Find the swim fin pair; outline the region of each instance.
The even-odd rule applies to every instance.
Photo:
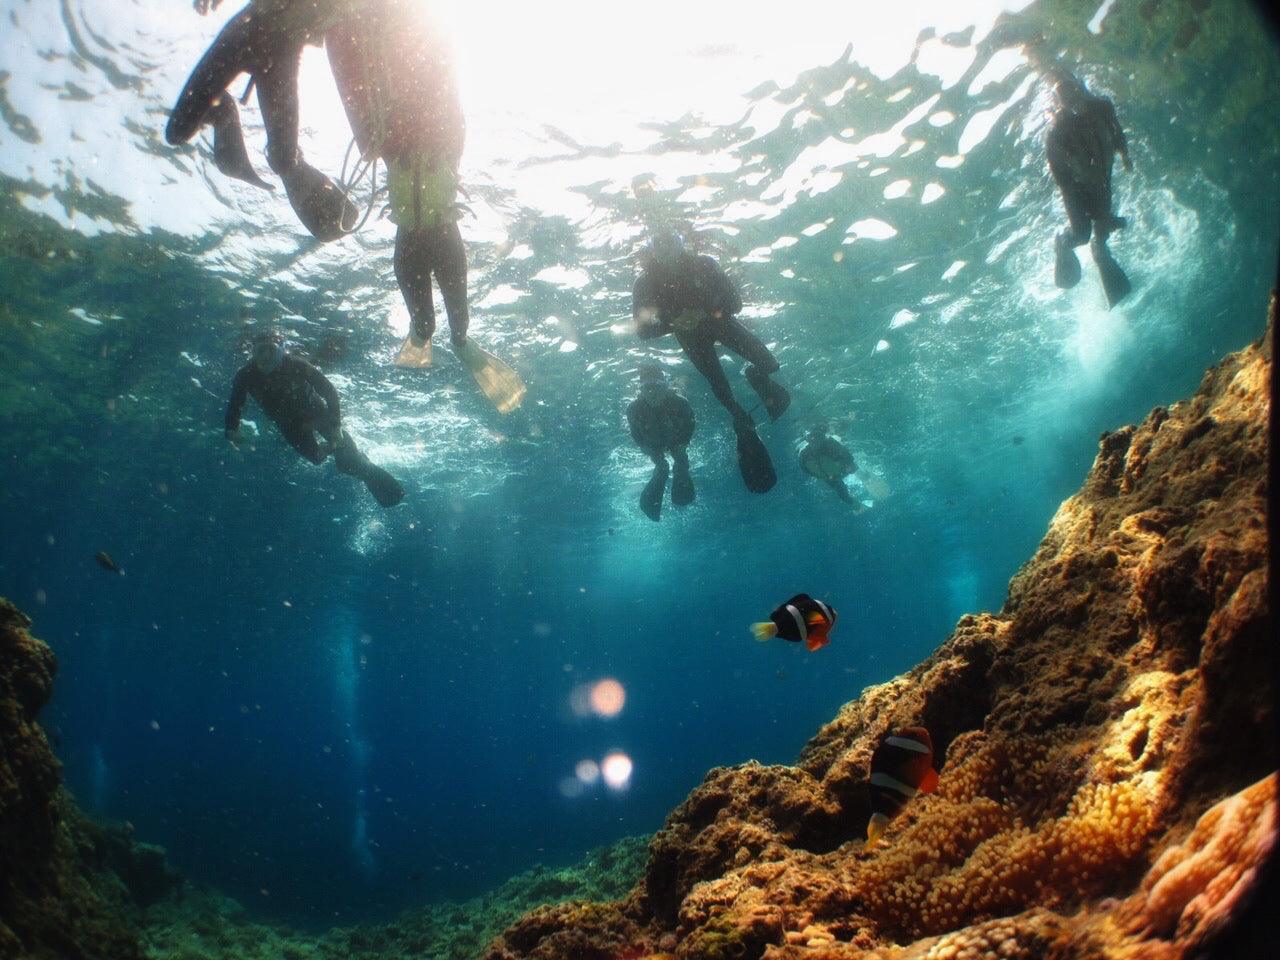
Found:
[[[640,496],[640,508],[653,521],[660,521],[662,505],[669,469],[664,458],[660,464],[656,464],[653,474],[643,489]],[[674,476],[672,482],[672,502],[674,506],[683,507],[692,503],[696,497],[696,492],[689,469],[687,458],[675,458]]]
[[[370,492],[383,507],[393,507],[402,501],[405,493],[402,485],[384,469],[375,465],[361,452],[357,449],[349,434],[344,431],[342,436],[334,446],[333,453],[336,467],[341,472],[356,477],[365,483]]]
[[[748,491],[755,493],[766,493],[776,485],[777,476],[770,456],[753,425],[748,422],[735,426],[737,460],[740,473]]]
[[[1112,256],[1104,240],[1095,235],[1090,244],[1091,252],[1099,273],[1109,307],[1113,307],[1125,298],[1132,290],[1131,282],[1123,270]],[[1080,282],[1082,270],[1078,257],[1063,234],[1059,234],[1055,241],[1055,284],[1062,289],[1070,289]]]

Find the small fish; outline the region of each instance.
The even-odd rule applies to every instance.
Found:
[[[99,551],[95,556],[96,563],[105,570],[124,576],[126,572],[104,551]]]
[[[873,753],[870,768],[870,793],[872,813],[867,829],[867,845],[875,843],[884,832],[890,820],[903,809],[908,801],[921,793],[932,793],[938,785],[938,775],[933,766],[933,748],[930,735],[924,727],[910,726],[893,732],[884,738]]]
[[[1021,435],[1014,435],[1011,439],[1011,443],[1016,446],[1019,446],[1023,444],[1025,440],[1025,437]]]
[[[780,637],[790,642],[805,642],[809,651],[816,651],[829,643],[829,633],[836,621],[837,614],[834,608],[801,592],[773,611],[770,621],[752,624],[751,630],[757,641],[764,642],[775,637]]]

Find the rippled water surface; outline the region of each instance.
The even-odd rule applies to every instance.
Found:
[[[414,900],[468,895],[536,862],[562,862],[601,842],[654,829],[710,766],[749,759],[786,763],[842,703],[926,657],[964,612],[1000,607],[1007,581],[1091,463],[1098,434],[1188,394],[1210,362],[1260,335],[1277,239],[1277,53],[1249,5],[1240,2],[792,3],[460,4],[450,10],[468,119],[466,238],[475,336],[511,361],[530,386],[524,407],[506,418],[493,411],[443,344],[425,374],[390,364],[408,323],[391,271],[391,224],[374,219],[355,236],[321,247],[305,235],[283,199],[220,176],[206,136],[180,150],[163,144],[168,106],[234,4],[204,19],[179,0],[4,0],[0,61],[0,591],[26,607],[62,662],[59,692],[47,712],[72,788],[93,812],[130,821],[192,877],[219,885],[268,915],[325,919],[383,914]],[[630,327],[630,292],[643,240],[664,223],[682,227],[742,285],[747,319],[775,351],[796,401],[785,419],[761,429],[781,475],[773,493],[748,495],[737,475],[728,420],[670,339],[640,342]],[[1086,254],[1084,281],[1068,293],[1053,286],[1052,237],[1063,215],[1042,157],[1048,94],[1019,44],[1039,32],[1062,62],[1117,105],[1136,169],[1116,174],[1116,207],[1131,223],[1111,244],[1136,292],[1110,311]],[[251,405],[262,436],[237,452],[222,440],[222,406],[249,335],[272,325],[319,363],[341,392],[349,428],[409,489],[405,505],[382,512],[352,480],[299,461]],[[643,359],[663,358],[700,420],[691,453],[699,500],[653,525],[635,506],[650,464],[629,442],[622,413]],[[831,645],[818,653],[751,642],[745,626],[800,589],[831,601],[842,614]],[[309,49],[303,66],[303,145],[312,163],[336,173],[351,139],[322,52]],[[870,509],[856,516],[798,469],[796,443],[822,417],[854,450]],[[623,789],[574,773],[616,751],[634,764]],[[581,708],[594,682],[620,682],[626,702],[610,719]],[[245,107],[251,156],[265,176],[260,116]],[[106,549],[128,574],[108,577],[92,559]]]

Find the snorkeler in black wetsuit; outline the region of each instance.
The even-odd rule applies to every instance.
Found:
[[[372,464],[356,447],[350,435],[342,429],[338,392],[323,374],[308,362],[287,352],[278,337],[265,335],[255,341],[252,360],[240,369],[235,378],[225,417],[225,433],[229,441],[239,444],[241,412],[248,397],[252,396],[279,428],[283,436],[300,454],[313,463],[321,465],[331,452],[338,470],[363,480],[376,499],[385,507],[394,506],[404,498],[403,487],[384,470]]]
[[[856,473],[857,465],[850,451],[835,437],[830,434],[825,423],[820,423],[811,429],[799,454],[800,463],[805,472],[829,486],[841,500],[852,506],[861,507],[845,485],[845,477]]]
[[[325,30],[350,6],[338,0],[255,0],[228,22],[191,74],[174,107],[164,135],[171,146],[189,142],[204,124],[213,125],[215,165],[226,175],[270,190],[253,169],[247,154],[235,99],[226,89],[239,75],[248,73],[256,90],[267,133],[267,157],[270,168],[282,178],[290,203],[303,225],[318,239],[326,241],[340,237],[354,226],[359,212],[332,180],[304,161],[299,145],[298,70],[304,45],[321,43]],[[196,9],[203,13],[221,0],[196,0]]]
[[[1055,238],[1055,283],[1064,289],[1074,287],[1081,277],[1081,267],[1074,249],[1092,240],[1091,249],[1110,306],[1116,305],[1132,290],[1130,281],[1110,253],[1106,243],[1110,233],[1127,225],[1125,220],[1112,213],[1112,170],[1114,155],[1119,152],[1126,170],[1132,170],[1126,139],[1110,100],[1089,94],[1082,83],[1061,67],[1054,67],[1046,73],[1054,85],[1057,104],[1046,139],[1046,151],[1049,169],[1061,192],[1069,226]]]
[[[641,493],[640,504],[642,511],[653,520],[659,521],[669,468],[666,457],[670,453],[674,467],[674,478],[672,484],[672,503],[676,506],[685,506],[693,502],[696,494],[690,471],[686,447],[694,434],[695,420],[693,409],[687,400],[668,385],[664,371],[654,363],[640,369],[641,394],[628,405],[626,414],[631,435],[639,447],[654,462],[654,472]]]
[[[780,366],[763,342],[735,318],[743,306],[737,290],[713,258],[687,253],[678,234],[668,231],[654,235],[644,267],[633,288],[633,312],[639,336],[646,339],[673,333],[686,355],[707,381],[719,402],[732,414],[737,441],[739,466],[745,483],[751,492],[766,492],[777,483],[773,465],[748,412],[736,401],[716,351],[719,343],[748,361],[743,375],[761,398],[771,419],[778,419],[790,405],[790,394],[770,377]]]

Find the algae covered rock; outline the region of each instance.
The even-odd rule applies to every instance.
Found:
[[[589,916],[584,907],[531,914],[505,932],[486,956],[500,958],[671,952],[682,958],[998,957],[1192,957],[1214,947],[1261,887],[1275,849],[1277,747],[1274,740],[1274,628],[1268,604],[1267,474],[1271,368],[1270,329],[1267,338],[1210,368],[1192,399],[1153,411],[1142,423],[1106,434],[1082,489],[1059,508],[1037,552],[1013,579],[1001,612],[966,616],[934,655],[903,677],[867,690],[813,737],[795,767],[749,765],[713,770],[652,839],[644,880],[623,900]],[[867,782],[871,752],[887,732],[917,722],[930,729],[942,776],[936,794],[914,799],[874,848],[862,842],[869,814]]]

